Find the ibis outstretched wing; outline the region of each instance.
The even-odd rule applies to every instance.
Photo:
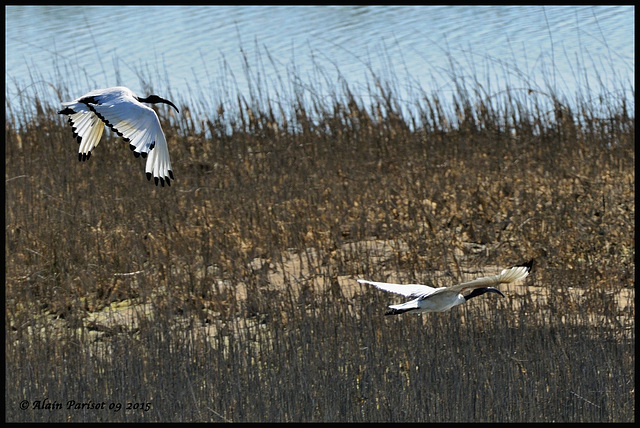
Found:
[[[503,270],[500,274],[477,278],[473,280],[455,285],[445,289],[452,292],[461,292],[468,289],[474,289],[494,286],[505,283],[510,283],[527,277],[533,265],[533,259],[525,264],[511,267]]]
[[[411,298],[423,298],[433,293],[436,289],[425,285],[415,284],[397,284],[371,281],[359,279],[356,282],[369,284],[385,291],[402,295]]]
[[[81,103],[65,103],[66,109],[61,112],[69,115],[68,120],[73,132],[73,137],[76,138],[79,145],[79,160],[83,161],[89,159],[91,155],[91,151],[98,145],[104,129],[104,125],[100,118],[86,105]]]
[[[164,181],[170,186],[170,180],[174,178],[171,167],[167,143],[157,115],[154,110],[138,102],[127,99],[127,102],[87,103],[88,107],[108,126],[128,143],[135,156],[147,157],[146,170],[148,180],[153,176],[157,185],[159,181],[164,187]]]

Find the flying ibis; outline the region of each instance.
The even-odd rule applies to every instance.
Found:
[[[73,101],[62,103],[64,109],[58,112],[69,116],[68,120],[79,145],[79,161],[85,161],[89,159],[92,151],[99,143],[105,124],[126,141],[136,157],[147,158],[146,167],[146,175],[149,181],[153,175],[156,186],[160,183],[163,187],[165,182],[169,185],[174,176],[171,167],[167,142],[157,115],[154,110],[141,103],[164,103],[169,105],[179,112],[177,107],[170,101],[155,95],[150,95],[145,98],[139,97],[128,88],[119,86],[91,91]]]
[[[449,287],[443,287],[435,288],[418,284],[396,284],[370,281],[358,279],[359,283],[369,284],[385,291],[400,294],[413,300],[401,304],[391,305],[385,315],[394,315],[408,312],[416,314],[427,312],[442,312],[483,294],[491,292],[504,296],[495,286],[506,283],[510,283],[527,277],[533,265],[533,259],[528,262],[502,270],[500,274],[478,278]],[[468,290],[472,290],[468,295],[461,294]]]

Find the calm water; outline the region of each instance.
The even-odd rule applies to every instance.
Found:
[[[629,6],[512,7],[426,6],[413,7],[363,6],[268,6],[92,6],[6,6],[6,93],[9,103],[16,100],[17,88],[24,88],[35,82],[64,83],[78,96],[92,89],[122,84],[139,93],[144,92],[140,77],[150,81],[156,93],[186,102],[200,97],[233,99],[238,91],[248,97],[249,91],[244,64],[246,59],[254,76],[260,75],[266,88],[291,88],[290,77],[295,75],[299,83],[319,90],[339,88],[343,78],[353,91],[368,95],[371,72],[398,83],[397,91],[409,97],[417,88],[446,98],[446,91],[453,91],[452,76],[477,77],[495,93],[505,86],[518,87],[524,82],[573,97],[584,85],[613,91],[634,87],[635,41],[634,8]],[[53,89],[38,95],[58,102]],[[288,96],[279,91],[268,96]]]

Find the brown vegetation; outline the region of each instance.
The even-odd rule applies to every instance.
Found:
[[[626,421],[634,420],[635,124],[623,99],[571,107],[555,97],[535,92],[509,92],[502,102],[459,90],[449,115],[436,95],[417,95],[415,113],[402,113],[392,92],[379,83],[365,103],[347,89],[333,99],[308,101],[303,93],[286,104],[254,98],[212,107],[179,105],[181,114],[160,110],[176,179],[171,188],[156,188],[143,177],[144,161],[133,157],[116,135],[105,136],[89,162],[77,163],[76,145],[56,106],[32,101],[36,113],[27,120],[8,109],[5,133],[6,177],[6,418],[13,421]],[[441,315],[383,317],[394,296],[357,285],[355,278],[447,285],[474,275],[491,273],[534,257],[534,270],[523,286],[505,288],[506,299],[488,296]],[[43,400],[151,403],[150,410],[20,410],[19,402]]]

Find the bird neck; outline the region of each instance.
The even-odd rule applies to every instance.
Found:
[[[475,297],[479,296],[488,292],[499,294],[500,296],[504,297],[504,294],[497,289],[493,287],[486,287],[484,288],[479,288],[475,289],[470,293],[468,295],[464,296],[465,300],[469,300]]]
[[[150,103],[154,104],[156,103],[165,102],[159,98],[160,97],[153,95],[151,95],[145,98],[137,97],[135,98],[140,102]]]
[[[464,295],[465,301],[466,301],[479,296],[487,292],[487,289],[483,288],[477,288],[479,289],[474,289],[472,292],[465,296]]]
[[[178,108],[171,102],[170,101],[160,97],[156,95],[149,95],[149,96],[145,98],[141,98],[136,96],[136,100],[140,102],[151,103],[153,104],[158,103],[163,103],[169,105],[174,108],[177,112],[179,112]]]

